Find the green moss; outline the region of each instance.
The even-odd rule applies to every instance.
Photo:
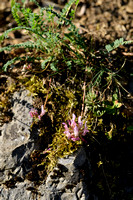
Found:
[[[11,117],[10,115],[10,111],[9,113],[11,105],[10,98],[14,91],[16,90],[17,86],[13,80],[14,79],[9,78],[9,80],[6,80],[5,84],[3,81],[4,86],[3,88],[3,92],[1,92],[0,97],[0,122],[4,123],[5,122],[9,121]]]
[[[70,140],[68,140],[66,136],[63,132],[63,128],[61,127],[62,128],[58,129],[54,137],[51,145],[49,146],[50,150],[48,153],[47,157],[48,161],[48,164],[45,168],[49,174],[50,170],[51,172],[54,166],[55,168],[55,166],[57,162],[58,158],[64,157],[71,154],[77,150],[82,145],[82,141],[78,141],[74,142]]]
[[[47,93],[47,89],[45,88],[44,87],[43,80],[37,76],[35,75],[34,75],[28,80],[27,80],[25,84],[24,84],[29,91],[34,95],[36,95],[40,93],[45,94]]]

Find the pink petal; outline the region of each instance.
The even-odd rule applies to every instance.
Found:
[[[33,118],[33,113],[30,111],[29,113],[32,118]]]
[[[71,137],[71,135],[69,131],[66,131],[64,132],[68,138],[69,140]]]
[[[66,123],[61,123],[63,124],[65,129],[68,130],[69,130],[69,129]]]
[[[82,128],[83,124],[83,122],[81,120],[81,116],[78,117],[78,122],[79,128]]]
[[[75,114],[72,114],[71,126],[73,126],[75,124],[75,120],[76,118]]]
[[[44,106],[42,104],[41,108],[41,112],[40,116],[42,117],[45,113],[47,111],[44,110]]]
[[[81,139],[78,137],[73,137],[72,135],[71,140],[75,142],[75,141],[79,141]]]
[[[75,126],[74,129],[74,136],[77,137],[79,136],[79,131],[77,126]]]
[[[41,116],[39,114],[38,119],[41,120]]]
[[[86,122],[85,121],[85,125],[82,135],[85,136],[87,132],[89,132],[89,130],[87,128]]]

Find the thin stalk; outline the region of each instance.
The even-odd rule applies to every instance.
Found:
[[[48,96],[50,88],[51,82],[51,78],[50,78],[48,91],[47,94],[44,105],[44,109],[45,109],[47,101],[48,101]]]
[[[85,111],[83,115],[84,107],[84,105],[86,92],[86,75],[87,67],[86,65],[85,71],[85,75],[83,89],[83,100],[81,112],[81,118],[84,114],[85,116]]]
[[[103,163],[101,166],[104,177],[108,188],[109,194],[110,199],[111,199],[112,193],[112,192],[109,185],[106,175],[104,170]],[[100,159],[102,162],[101,155],[101,154],[99,154]]]

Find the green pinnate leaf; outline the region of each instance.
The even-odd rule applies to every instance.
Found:
[[[117,39],[112,43],[105,46],[105,47],[107,51],[107,52],[111,52],[113,50],[117,48],[121,45],[128,44],[132,42],[133,42],[133,41],[124,41],[124,39],[122,38],[118,39]]]

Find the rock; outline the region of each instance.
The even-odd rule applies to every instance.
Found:
[[[41,200],[89,200],[89,194],[87,186],[82,175],[80,175],[79,169],[79,165],[75,165],[75,160],[80,159],[78,158],[83,157],[85,158],[81,160],[80,167],[82,162],[82,167],[87,162],[87,158],[84,149],[82,148],[71,156],[67,156],[67,158],[63,158],[59,159],[57,166],[54,169],[48,176],[46,180],[46,182],[41,183],[40,186],[36,187],[35,188],[34,183],[26,180],[22,180],[21,182],[17,182],[15,185],[10,188],[6,188],[2,186],[0,186],[1,197],[0,200],[28,200],[32,200],[35,198]],[[85,156],[82,156],[82,152],[83,154]]]
[[[11,188],[0,187],[0,200],[33,200],[33,194],[31,193],[32,192],[27,190],[31,184],[32,183],[24,182],[22,183],[17,183],[17,187]]]
[[[67,199],[72,200],[77,200],[77,198],[75,194],[69,193],[64,193],[61,197],[62,200],[69,200]]]
[[[32,106],[32,97],[28,95],[28,91],[26,90],[21,90],[23,91],[15,92],[12,98],[12,107],[13,119],[9,123],[5,123],[2,127],[0,127],[1,134],[0,139],[0,184],[4,182],[8,181],[14,177],[15,176],[20,176],[22,179],[31,167],[29,163],[29,157],[34,148],[34,140],[32,135],[35,134],[30,130],[30,126],[32,122],[32,120],[29,114],[30,109]],[[36,134],[37,136],[37,131]]]
[[[58,161],[57,165],[54,169],[48,176],[46,182],[46,191],[50,191],[52,195],[53,191],[60,196],[61,194],[61,200],[76,200],[80,199],[85,200],[89,199],[89,194],[88,189],[83,176],[80,172],[80,169],[85,167],[85,165],[87,165],[87,169],[88,171],[90,167],[88,161],[87,156],[84,149],[82,147],[81,149],[72,155],[68,156],[65,158],[60,158]]]

